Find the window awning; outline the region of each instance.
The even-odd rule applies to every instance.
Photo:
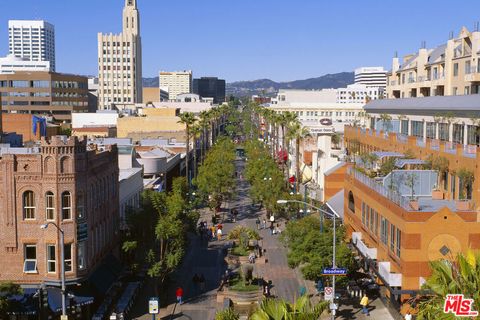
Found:
[[[47,287],[48,296],[48,300],[49,306],[52,311],[56,313],[61,312],[62,308],[62,293],[60,288],[52,287]],[[68,293],[66,301],[66,307],[69,308],[71,304],[75,306],[82,306],[91,304],[95,301],[93,297],[84,297],[73,295],[75,294]]]
[[[338,217],[343,220],[344,216],[344,189],[342,189],[342,190],[338,192],[333,196],[325,203],[328,210],[334,214]]]

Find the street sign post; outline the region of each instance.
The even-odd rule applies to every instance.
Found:
[[[327,301],[332,301],[333,299],[333,288],[331,287],[325,287],[324,290],[324,300]]]
[[[153,315],[153,319],[155,319],[155,315],[159,313],[159,298],[157,297],[151,297],[149,300],[149,314],[151,314]]]
[[[347,270],[344,268],[324,268],[322,274],[325,276],[346,276],[347,274]]]

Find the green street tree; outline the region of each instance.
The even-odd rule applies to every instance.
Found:
[[[215,144],[208,153],[202,166],[200,166],[197,178],[195,179],[195,183],[203,197],[209,198],[209,203],[212,208],[220,208],[222,202],[230,198],[235,186],[235,168],[234,161],[236,157],[234,143],[229,139],[224,137],[218,139]]]
[[[250,195],[253,201],[265,205],[268,214],[273,213],[277,207],[277,200],[285,196],[286,192],[284,180],[284,175],[266,148],[264,144],[258,141],[248,141],[246,145],[246,152],[248,160],[246,165],[245,176],[251,185],[250,191]]]
[[[320,222],[319,218],[311,215],[298,220],[290,221],[285,230],[281,235],[281,240],[289,249],[287,257],[290,267],[294,268],[300,266],[303,274],[306,279],[316,281],[321,278],[323,268],[332,266],[333,226],[331,220],[325,220],[325,224],[324,233],[320,232]],[[336,261],[337,265],[350,271],[354,271],[354,261],[352,253],[343,240],[345,236],[345,228],[342,226],[337,226]]]
[[[187,198],[187,188],[186,181],[182,178],[176,178],[173,182],[172,191],[168,194],[150,191],[148,194],[152,206],[158,217],[155,227],[155,242],[153,246],[147,253],[146,259],[150,266],[148,271],[148,275],[156,280],[156,284],[155,288],[158,294],[158,285],[162,285],[167,277],[178,268],[184,256],[186,244],[186,235],[188,231],[194,229],[199,217],[198,213],[192,211]]]

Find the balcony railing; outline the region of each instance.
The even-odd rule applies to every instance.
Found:
[[[432,80],[441,80],[445,79],[445,75],[443,74],[434,74],[432,78],[434,79]]]
[[[383,185],[376,182],[372,179],[354,169],[355,168],[348,168],[349,174],[353,175],[355,179],[368,187],[386,198],[408,211],[411,210],[409,203],[407,199],[396,192],[385,187]]]
[[[418,82],[422,82],[431,81],[431,80],[430,76],[419,76],[418,78]]]
[[[402,285],[402,274],[400,273],[391,273],[390,270],[390,262],[378,262],[378,267],[379,275],[391,286],[401,287]]]
[[[416,82],[416,78],[415,77],[411,77],[407,79],[407,82],[410,83],[415,83]]]

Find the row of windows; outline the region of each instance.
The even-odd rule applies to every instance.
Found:
[[[136,69],[129,66],[123,66],[123,68],[120,66],[109,66],[111,65],[105,66],[104,64],[103,68],[104,71],[109,70],[115,70],[122,71],[120,70],[126,71],[130,71],[132,69],[133,71]],[[99,71],[101,71],[103,69],[101,68],[99,66]]]
[[[75,107],[78,106],[82,107],[86,107],[88,106],[88,102],[86,101],[52,101],[51,104],[53,106],[71,106]]]
[[[38,273],[38,263],[37,244],[24,244],[24,256],[23,273]],[[56,244],[46,244],[46,267],[47,273],[57,273],[57,263]],[[64,264],[65,272],[73,272],[73,243],[68,243],[64,245]],[[86,266],[85,261],[85,247],[84,243],[78,243],[78,258],[77,262],[79,270],[83,270]]]
[[[0,92],[0,96],[7,97],[7,96],[14,97],[50,97],[50,92]]]
[[[104,63],[111,63],[109,62],[118,63],[122,62],[125,63],[130,63],[130,58],[115,58],[115,57],[111,59],[109,58],[104,57],[103,60]]]
[[[113,47],[118,46],[118,47],[120,46],[120,42],[111,42],[111,43]],[[122,42],[122,45],[125,46],[129,47],[130,46],[130,42]],[[104,48],[105,46],[108,47],[110,46],[110,42],[105,42],[104,40],[103,44]]]
[[[467,125],[467,129],[465,133],[465,125],[461,124],[452,124],[452,142],[460,144],[464,143],[465,134],[467,135],[467,144],[476,145],[480,144],[479,126]],[[425,122],[426,138],[432,139],[436,139],[444,141],[450,141],[450,125],[446,123]],[[422,138],[424,137],[424,121],[417,121],[411,120],[411,135]],[[409,120],[401,120],[400,128],[400,132],[405,135],[408,135]],[[437,125],[438,127],[438,135],[437,132]]]
[[[372,234],[377,237],[380,236],[380,240],[383,244],[389,248],[392,253],[399,257],[401,256],[401,230],[390,222],[367,204],[362,201],[362,223],[370,232]],[[380,225],[380,231],[379,228],[379,223]]]
[[[68,81],[52,81],[52,82],[45,80],[2,80],[0,83],[0,87],[21,88],[50,88],[50,86],[54,88],[59,88],[80,89],[88,89],[88,85],[86,82]]]
[[[22,196],[23,216],[23,220],[31,220],[36,219],[37,207],[36,198],[34,192],[30,190],[24,192]],[[73,208],[72,205],[72,197],[70,191],[66,191],[61,194],[61,220],[71,220]],[[45,220],[56,220],[55,196],[53,192],[50,191],[45,194]],[[83,195],[80,192],[77,196],[77,218],[81,219],[85,218],[84,201]]]
[[[88,89],[88,84],[87,82],[67,81],[52,81],[52,87],[55,88],[64,88],[83,89]]]

